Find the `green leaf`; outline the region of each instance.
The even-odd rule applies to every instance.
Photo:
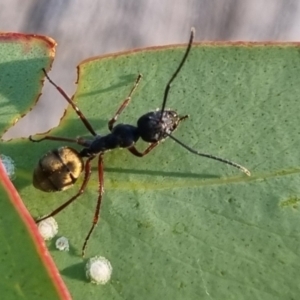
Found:
[[[42,85],[41,81],[43,73],[41,68],[49,68],[54,56],[55,51],[54,48],[56,44],[55,41],[48,37],[33,35],[29,35],[13,33],[0,33],[0,103],[1,107],[0,118],[0,137],[7,130],[9,126],[15,123],[29,108],[39,97]]]
[[[63,283],[52,260],[45,252],[47,251],[32,219],[12,184],[7,176],[0,160],[0,208],[1,214],[0,219],[1,235],[0,233],[1,246],[0,251],[2,280],[1,281],[1,297],[4,299],[70,299],[70,296]]]
[[[81,246],[92,223],[98,192],[96,165],[88,188],[81,198],[57,216],[61,234],[69,238],[71,245],[70,253],[57,252],[49,242],[50,249],[75,299],[105,299],[293,299],[297,299],[299,294],[300,217],[299,212],[299,165],[300,157],[298,149],[300,145],[298,108],[300,89],[300,53],[298,44],[200,44],[194,46],[186,63],[171,89],[167,106],[191,117],[182,123],[174,135],[192,148],[235,161],[250,169],[253,175],[249,178],[239,170],[218,162],[193,155],[169,139],[144,158],[136,158],[124,149],[105,153],[105,193],[102,204],[100,222],[88,244],[87,256],[101,255],[109,259],[113,268],[112,279],[105,287],[88,284],[83,272],[84,264],[80,257]],[[178,65],[185,47],[165,47],[145,50],[88,60],[79,66],[79,83],[74,99],[99,134],[107,134],[107,124],[129,92],[139,72],[144,76],[128,107],[118,121],[135,125],[141,115],[161,106],[165,85]],[[32,214],[38,216],[49,212],[74,195],[82,182],[82,177],[74,188],[61,193],[42,193],[31,186],[31,173],[39,158],[48,150],[61,146],[59,142],[46,141],[41,143],[16,143],[5,146],[13,153],[19,168],[16,183]],[[69,110],[61,125],[50,134],[58,136],[73,137],[90,135],[73,111]],[[139,141],[138,147],[143,150],[147,145]],[[26,160],[17,157],[21,150]]]
[[[2,282],[1,289],[1,298],[6,299],[70,299],[70,295],[63,283],[53,262],[46,249],[33,220],[6,174],[0,161],[0,209],[1,213],[0,220],[1,233],[0,238],[1,247],[0,252]],[[41,90],[42,68],[48,68],[52,62],[54,54],[55,43],[52,39],[40,36],[10,33],[0,33],[0,40],[0,131],[1,135],[6,128],[20,117],[20,113],[28,109],[38,98]],[[17,179],[22,173],[21,168],[22,162],[27,161],[26,153],[22,151],[22,146],[14,148],[15,143],[4,144],[0,140],[0,157],[6,165],[7,169],[14,180],[13,170],[17,167]],[[21,160],[20,164],[15,164],[14,158]],[[12,146],[16,152],[8,150]]]

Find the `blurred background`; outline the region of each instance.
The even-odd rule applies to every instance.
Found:
[[[54,81],[62,87],[70,96],[75,92],[76,66],[83,60],[92,56],[144,47],[187,42],[191,26],[196,27],[196,41],[206,40],[289,41],[300,41],[300,0],[145,0],[141,1],[133,0],[38,0],[0,0],[0,32],[20,32],[47,35],[55,39],[58,44],[54,64],[50,75]],[[7,132],[4,138],[8,139],[14,137],[26,136],[36,133],[38,127],[40,132],[44,132],[57,125],[66,105],[66,101],[47,82],[43,90],[43,94],[34,110],[28,116],[17,123],[14,128]]]

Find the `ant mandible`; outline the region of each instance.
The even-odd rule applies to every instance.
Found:
[[[139,74],[129,94],[117,111],[112,119],[108,122],[108,126],[110,133],[106,135],[98,135],[84,115],[71,99],[67,95],[63,90],[52,81],[44,69],[43,70],[46,77],[50,82],[70,104],[84,125],[94,138],[86,139],[80,137],[75,139],[52,136],[46,136],[37,140],[29,137],[30,141],[35,142],[40,142],[46,140],[76,143],[84,148],[79,152],[71,147],[62,147],[50,151],[42,157],[34,171],[33,178],[33,184],[36,188],[46,192],[60,191],[65,190],[73,185],[84,170],[84,179],[78,192],[69,200],[47,215],[36,220],[37,223],[57,214],[77,199],[85,190],[90,178],[91,172],[91,161],[98,155],[98,169],[99,191],[98,198],[92,225],[85,239],[82,249],[82,256],[84,256],[88,241],[99,219],[101,202],[104,191],[103,160],[103,156],[106,151],[112,150],[118,148],[126,148],[134,155],[138,157],[142,157],[146,155],[151,151],[162,141],[168,137],[192,153],[201,156],[217,160],[237,168],[250,176],[250,172],[244,167],[229,160],[196,151],[183,143],[172,135],[182,120],[185,120],[188,116],[179,116],[176,111],[165,108],[171,84],[180,71],[186,60],[190,51],[193,42],[195,31],[192,27],[188,45],[184,55],[178,67],[167,84],[164,93],[162,108],[156,111],[151,111],[141,116],[137,122],[137,126],[126,124],[122,124],[114,125],[119,116],[128,105],[131,99],[133,93],[136,89],[143,75]],[[148,147],[141,153],[135,146],[139,138],[149,143]],[[85,163],[82,158],[86,158]]]

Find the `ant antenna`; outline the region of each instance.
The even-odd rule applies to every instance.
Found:
[[[186,51],[177,69],[174,73],[171,78],[167,84],[165,89],[162,107],[161,112],[160,120],[162,120],[164,110],[165,110],[166,103],[170,88],[171,88],[171,84],[172,82],[177,76],[185,62],[187,58],[191,48],[193,41],[195,33],[195,29],[196,28],[192,27],[189,41]]]
[[[246,175],[251,176],[251,174],[249,170],[242,166],[234,162],[209,154],[201,153],[193,149],[186,145],[176,138],[170,134],[169,133],[165,133],[165,134],[183,147],[192,153],[200,156],[205,157],[219,161],[237,168],[246,174]]]

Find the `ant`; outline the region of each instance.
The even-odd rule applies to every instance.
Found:
[[[39,160],[38,164],[33,173],[33,184],[36,188],[46,192],[59,191],[65,190],[74,184],[82,172],[84,172],[84,178],[80,188],[76,194],[69,200],[47,215],[36,220],[36,223],[53,216],[57,214],[73,202],[85,191],[91,175],[91,161],[98,156],[98,169],[99,191],[98,198],[92,225],[85,239],[82,249],[82,256],[84,256],[88,241],[95,227],[98,222],[102,197],[104,192],[103,157],[106,151],[112,150],[118,148],[125,148],[138,157],[142,157],[148,154],[166,138],[170,138],[190,152],[197,155],[213,159],[230,165],[239,169],[250,177],[250,172],[244,167],[231,161],[208,154],[198,152],[183,143],[172,135],[181,122],[189,117],[187,115],[181,117],[173,110],[165,108],[171,84],[178,74],[186,61],[191,49],[195,32],[194,28],[192,28],[188,45],[181,61],[165,88],[162,106],[160,110],[148,112],[140,117],[137,122],[137,126],[126,124],[122,124],[114,125],[120,115],[130,102],[132,95],[136,89],[143,75],[139,74],[130,92],[113,117],[108,123],[109,133],[105,135],[98,135],[84,115],[67,94],[51,80],[44,68],[43,71],[48,80],[70,104],[84,125],[94,138],[90,139],[85,139],[81,137],[75,138],[68,138],[52,136],[45,136],[40,139],[33,139],[31,135],[29,138],[31,142],[40,142],[46,140],[76,143],[84,148],[79,152],[71,147],[62,147],[52,150],[47,153]],[[148,147],[142,152],[135,148],[135,144],[139,138],[149,143]],[[86,158],[85,163],[82,158]]]

